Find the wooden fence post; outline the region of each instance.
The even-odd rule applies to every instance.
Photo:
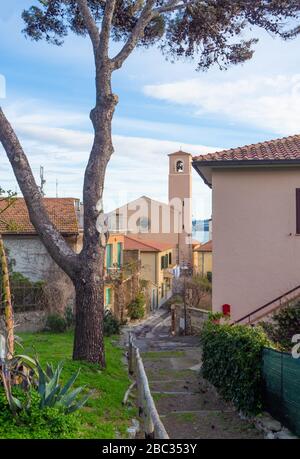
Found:
[[[131,333],[129,333],[128,356],[128,361],[129,373],[135,375],[137,387],[139,416],[142,418],[145,436],[146,439],[152,439],[156,438],[161,439],[170,439],[161,421],[152,397],[147,376],[144,367],[142,359],[139,352],[139,349],[134,345]]]
[[[133,375],[134,373],[134,351],[133,346],[132,337],[131,333],[129,333],[129,337],[128,352],[128,370],[130,375]]]
[[[176,314],[175,307],[174,303],[171,307],[171,332],[172,336],[175,336],[176,334]]]

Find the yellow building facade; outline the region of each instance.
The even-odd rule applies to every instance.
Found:
[[[213,267],[212,258],[212,241],[202,244],[194,249],[194,272],[202,276],[207,277],[211,280],[212,278]]]

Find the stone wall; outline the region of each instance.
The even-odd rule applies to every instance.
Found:
[[[48,277],[49,273],[57,271],[58,267],[49,254],[42,242],[38,236],[9,235],[5,235],[4,238],[5,247],[8,252],[8,258],[15,261],[14,271],[22,274],[33,282],[44,280]],[[65,239],[74,250],[77,250],[78,246],[76,237],[70,237]]]
[[[14,314],[15,324],[15,334],[17,335],[21,332],[35,332],[42,331],[45,327],[47,315],[46,311],[30,311],[26,312],[20,312]]]
[[[9,258],[15,261],[14,271],[21,273],[32,281],[34,282],[45,279],[50,270],[55,269],[55,264],[40,239],[36,236],[29,237],[25,236],[4,236],[5,247],[8,249]]]
[[[208,318],[208,311],[196,308],[186,307],[186,330],[188,335],[198,335],[201,331],[204,323]],[[172,333],[175,335],[181,335],[185,333],[185,309],[183,304],[175,304],[171,306],[172,328]]]

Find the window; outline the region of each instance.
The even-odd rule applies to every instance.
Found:
[[[107,308],[110,304],[111,306],[112,300],[112,288],[106,288],[105,295],[105,305]]]
[[[106,267],[107,269],[112,267],[112,263],[113,259],[112,257],[113,253],[113,248],[112,244],[107,244],[106,249]]]
[[[139,232],[145,232],[147,233],[150,229],[150,221],[148,217],[141,217],[137,220],[137,224]]]
[[[168,268],[169,262],[169,257],[167,253],[165,256],[165,268]]]
[[[173,264],[172,263],[172,254],[170,251],[169,256],[169,265]]]
[[[122,253],[123,251],[122,242],[118,242],[117,245],[117,260],[118,268],[120,268],[122,264]]]
[[[182,160],[178,160],[176,163],[176,172],[180,173],[184,172],[184,164]]]
[[[296,234],[300,234],[300,188],[297,188],[296,191]]]
[[[161,269],[165,269],[168,268],[169,264],[169,254],[165,254],[167,255],[161,256]]]

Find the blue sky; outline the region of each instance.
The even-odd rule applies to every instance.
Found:
[[[113,86],[120,99],[113,125],[115,151],[107,171],[104,202],[105,209],[110,210],[127,201],[144,194],[162,201],[167,201],[168,154],[181,148],[196,154],[257,142],[300,132],[300,38],[289,42],[283,42],[255,29],[254,34],[260,38],[254,58],[249,62],[222,72],[215,68],[206,73],[196,72],[194,62],[180,61],[174,64],[165,61],[157,49],[135,51],[120,72],[115,73]],[[22,23],[20,18],[22,9],[33,4],[35,0],[11,0],[0,6],[0,102],[22,141],[38,180],[40,164],[45,168],[47,196],[55,196],[57,179],[59,196],[81,197],[83,175],[92,139],[89,112],[94,102],[94,74],[91,49],[88,39],[70,36],[63,47],[54,47],[43,42],[35,43],[21,35]],[[209,217],[211,212],[210,191],[196,174],[193,181],[193,212],[195,217],[202,218]],[[17,185],[2,148],[0,150],[0,184],[6,188],[16,189]],[[4,78],[6,83],[6,93],[4,94]],[[117,50],[113,44],[111,52]]]

